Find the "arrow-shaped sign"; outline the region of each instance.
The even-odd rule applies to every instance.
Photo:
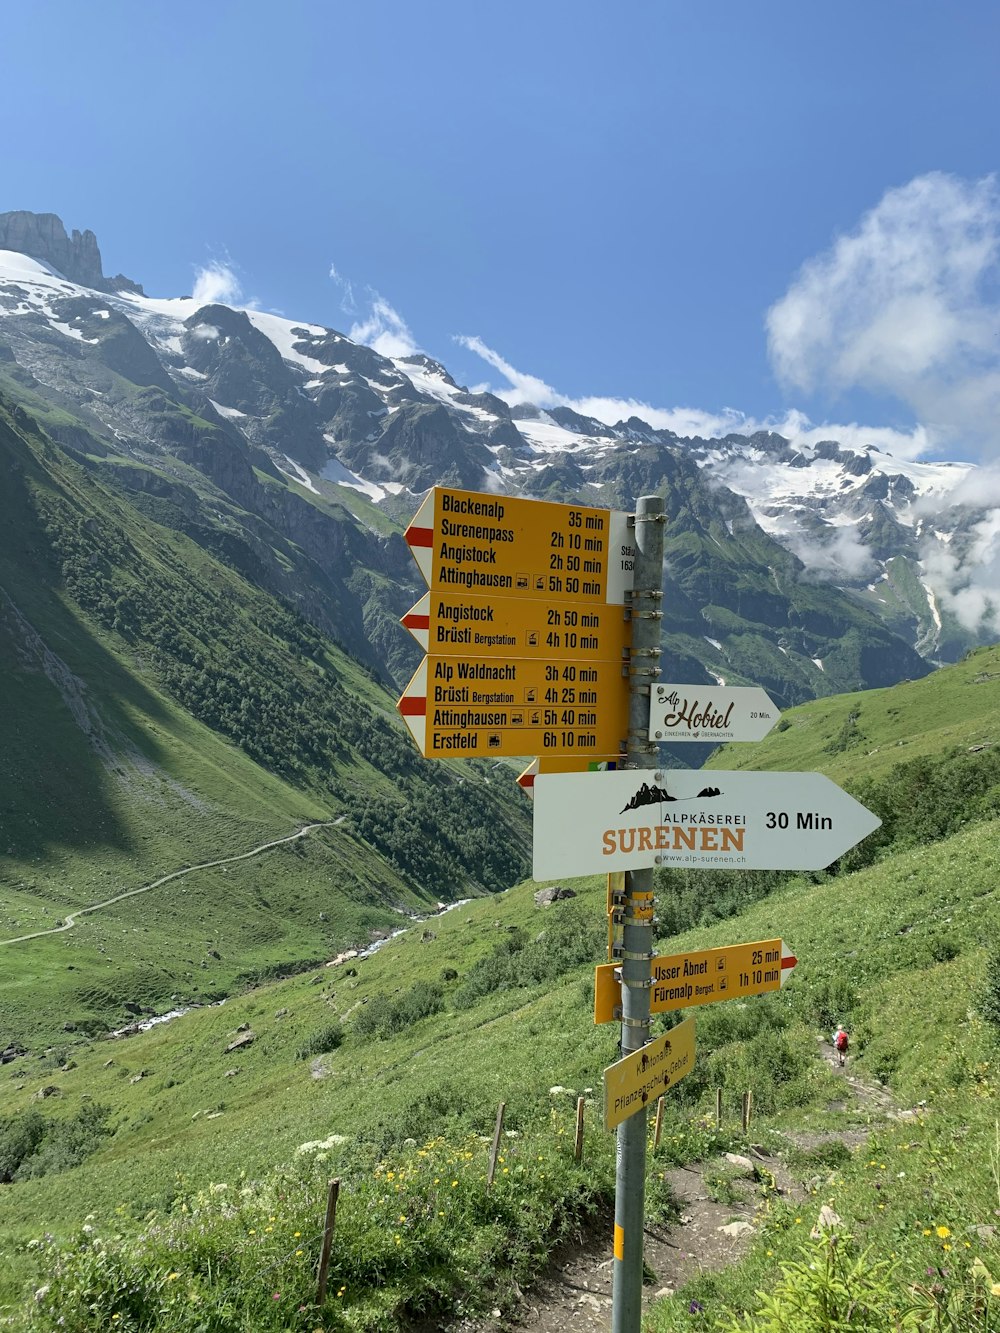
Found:
[[[710,687],[676,684],[657,684],[650,702],[649,739],[659,741],[700,741],[718,744],[733,741],[755,741],[764,737],[779,720],[780,712],[762,688],[756,687]]]
[[[505,595],[540,599],[555,598],[573,602],[622,604],[633,583],[634,548],[625,512],[435,487],[425,498],[404,536],[429,588],[453,594],[463,592],[479,596]]]
[[[689,1017],[663,1035],[606,1069],[604,1075],[605,1128],[609,1130],[645,1107],[688,1074],[694,1068],[695,1046],[695,1025],[693,1017]]]
[[[779,990],[798,961],[780,938],[653,958],[650,1012],[656,1014],[704,1004],[755,996]],[[595,973],[594,1020],[598,1024],[621,1019],[620,964],[597,965]]]
[[[579,756],[575,768],[583,767],[589,755],[616,755],[624,742],[628,724],[628,675],[621,662],[597,662],[575,670],[573,685],[563,684],[564,667],[530,659],[462,658],[425,657],[396,705],[424,757],[451,758],[524,755],[538,753]]]
[[[627,770],[599,774],[539,774],[534,783],[533,875],[538,880],[602,872],[667,866],[709,869],[816,869],[824,867],[881,825],[882,821],[824,775],[816,773],[685,770],[658,772]]]
[[[581,606],[579,602],[558,601],[521,595],[506,597],[477,597],[461,592],[427,592],[400,620],[425,651],[439,656],[486,656],[532,658],[553,662],[621,661],[626,658],[631,638],[631,623],[625,619],[625,608],[618,605]]]

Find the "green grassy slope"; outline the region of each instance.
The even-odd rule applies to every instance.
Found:
[[[899,762],[957,747],[1000,745],[1000,645],[972,650],[962,661],[921,679],[891,687],[824,698],[785,711],[777,729],[759,743],[722,746],[712,757],[709,768],[790,771],[822,770],[838,782],[860,777],[881,777]]]
[[[271,596],[178,530],[162,527],[105,486],[93,469],[50,442],[23,412],[0,410],[0,669],[0,941],[51,928],[71,911],[143,886],[182,867],[236,855],[314,822],[343,821],[306,841],[244,865],[238,877],[222,869],[202,876],[197,895],[183,879],[94,915],[70,932],[0,949],[0,1040],[36,1048],[66,1022],[85,1028],[122,1023],[125,1000],[157,1008],[223,994],[263,969],[314,961],[399,919],[394,910],[508,884],[524,866],[526,815],[514,784],[491,784],[480,766],[424,763],[401,730],[390,699],[367,671]]]
[[[25,1111],[42,1081],[62,1089],[44,1108],[46,1116],[70,1117],[86,1095],[114,1108],[115,1137],[81,1167],[0,1190],[0,1229],[26,1238],[40,1217],[61,1231],[90,1211],[107,1218],[120,1206],[137,1217],[209,1182],[265,1173],[304,1143],[338,1133],[392,1163],[408,1138],[488,1133],[498,1101],[508,1101],[508,1126],[528,1136],[547,1133],[552,1107],[573,1098],[550,1087],[600,1088],[600,1071],[615,1058],[613,1026],[594,1028],[590,1008],[591,965],[579,962],[547,981],[490,994],[466,1007],[456,1007],[457,993],[479,960],[508,938],[508,926],[522,926],[529,939],[569,914],[573,933],[594,932],[589,946],[598,958],[604,887],[597,881],[577,881],[579,900],[540,912],[526,884],[492,901],[475,901],[402,936],[355,970],[323,969],[189,1015],[145,1036],[71,1049],[75,1067],[61,1073],[24,1060],[13,1067],[0,1112]],[[892,1080],[907,1103],[948,1094],[969,1099],[983,1084],[982,1061],[990,1040],[974,1011],[987,947],[995,938],[997,894],[993,871],[1000,851],[1000,822],[990,820],[933,847],[909,851],[862,872],[818,885],[795,880],[736,919],[659,943],[671,951],[781,935],[799,956],[799,966],[778,997],[698,1010],[699,1067],[672,1096],[670,1127],[676,1133],[712,1104],[713,1087],[723,1085],[728,1105],[750,1086],[760,1113],[781,1127],[808,1115],[814,1125],[842,1123],[822,1109],[835,1093],[831,1077],[815,1056],[815,1041],[836,1014],[852,1027],[860,1070]],[[441,983],[444,1009],[380,1040],[356,1026],[366,1010],[386,996],[406,998],[421,984]],[[329,1055],[297,1059],[297,1052],[334,1016],[343,1021],[347,1040]],[[592,1188],[607,1191],[610,1139],[593,1124]],[[224,1052],[245,1022],[257,1038],[244,1052]],[[919,1001],[920,1025],[907,1021]]]

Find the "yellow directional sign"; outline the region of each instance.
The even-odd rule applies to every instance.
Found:
[[[541,599],[554,598],[578,602],[622,604],[632,586],[635,549],[625,512],[436,487],[428,495],[404,535],[430,589],[483,596],[502,595]]]
[[[656,1014],[703,1004],[758,995],[779,989],[797,962],[780,938],[653,958],[650,1012]],[[597,965],[595,978],[594,1019],[596,1025],[620,1019],[621,985],[616,975],[618,968],[613,964]]]
[[[561,754],[581,755],[580,768],[587,757],[617,754],[627,735],[629,693],[627,670],[621,663],[596,662],[584,665],[527,660],[425,657],[397,705],[423,756],[441,758]]]
[[[604,1073],[604,1124],[608,1131],[656,1099],[693,1069],[695,1053],[695,1025],[693,1017],[689,1017],[667,1033],[606,1069]]]
[[[625,618],[624,606],[595,604],[581,607],[579,602],[542,600],[527,596],[476,597],[462,591],[436,592],[427,592],[400,620],[426,652],[439,656],[495,656],[583,662],[624,660],[631,641],[631,624]]]

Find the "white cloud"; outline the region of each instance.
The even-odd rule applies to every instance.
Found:
[[[235,305],[242,304],[242,293],[240,284],[233,269],[228,265],[215,260],[206,266],[196,270],[194,288],[192,293],[193,299],[202,305],[213,304]]]
[[[352,283],[338,271],[335,265],[331,263],[329,270],[329,278],[341,288],[341,310],[345,313],[353,315],[357,310]]]
[[[965,629],[995,632],[1000,629],[1000,508],[993,508],[963,536],[961,542],[955,537],[948,544],[935,539],[926,541],[921,552],[924,575],[942,606],[948,609]]]
[[[480,357],[502,374],[509,384],[507,388],[496,391],[509,405],[513,406],[530,403],[543,409],[564,404],[568,401],[541,379],[518,371],[497,352],[490,348],[477,336],[455,335],[455,341]]]
[[[393,306],[373,287],[365,287],[367,311],[357,318],[348,331],[348,336],[352,341],[366,345],[381,355],[390,358],[406,357],[421,350],[405,320]],[[341,311],[353,317],[360,312],[352,282],[331,263],[328,276],[341,290]]]
[[[821,539],[817,534],[808,534],[800,529],[782,534],[781,542],[804,563],[810,576],[821,581],[850,582],[874,576],[878,567],[871,551],[863,542],[854,528],[839,527],[825,531]]]
[[[766,315],[770,357],[777,374],[786,384],[807,391],[861,389],[894,396],[924,422],[926,446],[941,449],[970,443],[992,453],[1000,441],[1000,306],[996,294],[1000,268],[1000,196],[994,176],[971,182],[935,171],[888,191],[851,234],[839,237],[828,251],[806,262],[785,294]]]
[[[755,418],[730,407],[716,413],[693,407],[660,408],[640,400],[599,395],[575,398],[561,393],[540,378],[520,371],[477,336],[457,336],[455,341],[482,358],[506,379],[507,386],[480,385],[513,406],[530,403],[543,409],[564,406],[611,426],[634,415],[657,430],[669,430],[682,437],[716,438],[732,433],[749,435],[761,430],[775,431],[796,444],[813,444],[824,439],[835,439],[845,447],[861,451],[867,444],[904,459],[917,458],[931,447],[926,430],[919,425],[909,432],[886,427],[868,428],[856,423],[815,425],[801,412],[793,410],[781,417]]]
[[[351,326],[348,336],[354,341],[368,345],[380,355],[390,358],[409,356],[420,350],[406,322],[392,306],[374,290],[369,289],[370,305],[367,317]]]

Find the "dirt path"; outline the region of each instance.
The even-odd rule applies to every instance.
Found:
[[[185,868],[166,875],[148,884],[122,893],[110,898],[67,914],[62,925],[12,938],[0,940],[0,946],[16,944],[64,932],[73,928],[80,917],[93,913],[129,898],[144,894],[171,881],[202,870],[230,864],[257,856],[273,848],[296,840],[320,828],[332,827],[342,822],[346,816],[341,815],[337,820],[307,825],[291,835],[265,843],[247,852]]]
[[[733,1190],[743,1197],[737,1202],[721,1203],[712,1198],[705,1176],[726,1163],[723,1159],[666,1169],[664,1176],[681,1206],[680,1221],[669,1226],[646,1229],[644,1255],[649,1278],[643,1292],[644,1309],[653,1300],[672,1295],[676,1289],[701,1272],[719,1270],[738,1260],[752,1240],[754,1217],[763,1200],[765,1182],[770,1177],[779,1196],[792,1200],[805,1197],[805,1190],[778,1158],[754,1147],[752,1160],[762,1180],[738,1179]],[[538,1282],[522,1297],[518,1309],[509,1314],[497,1310],[486,1320],[461,1322],[450,1333],[495,1333],[498,1329],[529,1333],[607,1333],[611,1322],[613,1216],[606,1217],[589,1233],[558,1250]],[[853,1074],[851,1061],[841,1070],[836,1052],[824,1041],[817,1052],[844,1081],[845,1096],[831,1102],[827,1109],[834,1113],[858,1105],[877,1117],[890,1118],[898,1114],[888,1093]],[[787,1134],[789,1145],[807,1149],[835,1139],[853,1148],[868,1139],[869,1127]]]

